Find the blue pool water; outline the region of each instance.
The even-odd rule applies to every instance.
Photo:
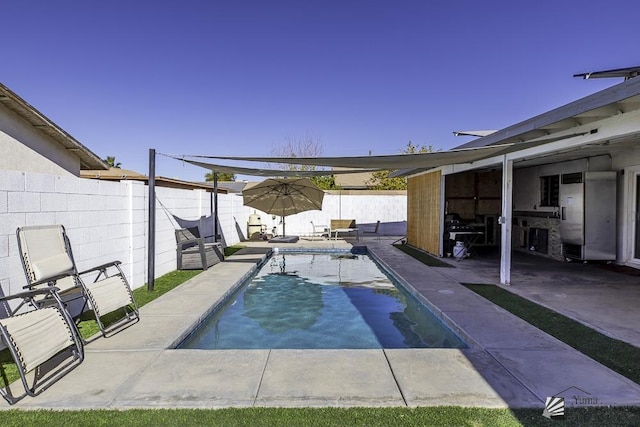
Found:
[[[357,255],[349,252],[335,253],[281,253],[273,256],[248,283],[221,308],[212,313],[179,347],[193,349],[361,349],[384,348],[462,348],[466,346],[460,338],[444,325],[425,307],[412,296],[395,286],[392,282],[367,255]]]

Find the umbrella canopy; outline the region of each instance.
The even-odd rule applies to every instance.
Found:
[[[244,205],[252,207],[266,213],[283,217],[283,235],[286,235],[284,225],[284,217],[294,214],[311,210],[321,210],[324,195],[324,191],[320,189],[307,178],[275,178],[273,179],[268,179],[254,186],[242,191]]]

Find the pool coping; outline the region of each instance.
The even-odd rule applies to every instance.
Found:
[[[396,276],[378,257],[368,251],[366,246],[359,245],[345,248],[284,248],[272,250],[265,253],[265,257],[239,281],[229,288],[225,295],[208,309],[200,319],[199,323],[187,331],[171,344],[170,349],[184,349],[221,350],[214,348],[179,348],[189,337],[193,333],[209,320],[210,316],[217,311],[223,309],[231,300],[235,300],[238,293],[264,266],[274,256],[281,254],[343,254],[366,255],[389,280],[394,287],[400,286],[403,292],[414,298],[426,308],[432,316],[460,341],[461,346],[451,347],[414,347],[418,348],[432,348],[436,349],[445,348],[463,348],[478,347],[473,339],[458,328],[429,301],[401,278]],[[402,349],[406,347],[381,347],[346,348],[351,350],[362,349]],[[233,348],[237,350],[247,350],[266,349],[261,347],[253,348]],[[341,350],[341,348],[328,347],[326,348],[315,348],[319,350]],[[301,350],[310,350],[312,349],[295,348]]]
[[[448,405],[494,407],[542,407],[546,398],[570,388],[567,401],[570,407],[571,391],[595,396],[601,405],[632,405],[640,402],[640,386],[617,374],[483,299],[434,268],[428,267],[391,246],[389,241],[381,240],[365,244],[371,253],[421,298],[428,300],[439,316],[474,343],[472,348],[461,350],[436,349],[368,350],[178,350],[168,348],[203,318],[266,258],[270,245],[258,244],[216,265],[142,308],[139,323],[108,339],[99,339],[87,345],[85,362],[38,397],[24,399],[13,407],[28,409],[156,408],[161,407],[209,408],[259,406],[299,407],[304,406],[405,406]],[[348,248],[352,246],[343,241],[311,242],[308,246]]]

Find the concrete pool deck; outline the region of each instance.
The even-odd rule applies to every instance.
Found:
[[[214,408],[260,406],[296,407],[331,406],[421,406],[448,405],[494,407],[543,407],[546,397],[560,395],[565,397],[567,406],[612,405],[639,405],[640,386],[612,371],[466,289],[459,281],[476,282],[482,278],[468,271],[428,267],[393,247],[389,239],[363,241],[377,260],[400,277],[421,298],[426,298],[435,313],[441,317],[471,345],[468,349],[292,350],[175,350],[171,348],[244,278],[250,275],[272,246],[262,242],[249,242],[249,247],[141,308],[141,321],[111,338],[99,338],[86,346],[85,362],[36,398],[26,398],[11,407],[3,401],[1,408],[37,409]],[[285,247],[350,248],[346,241],[302,241]],[[466,275],[464,281],[454,274]]]

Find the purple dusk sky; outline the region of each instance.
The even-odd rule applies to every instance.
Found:
[[[147,173],[149,147],[162,154],[267,155],[288,138],[313,137],[321,142],[326,156],[397,154],[410,142],[446,150],[470,140],[452,135],[453,130],[500,129],[618,83],[619,79],[583,80],[571,77],[577,73],[640,65],[637,32],[640,3],[636,1],[548,0],[529,1],[325,0],[270,1],[60,0],[4,0],[0,5],[2,28],[0,81],[101,157],[114,156],[125,168]],[[157,175],[202,181],[205,170],[163,157],[158,157]]]

